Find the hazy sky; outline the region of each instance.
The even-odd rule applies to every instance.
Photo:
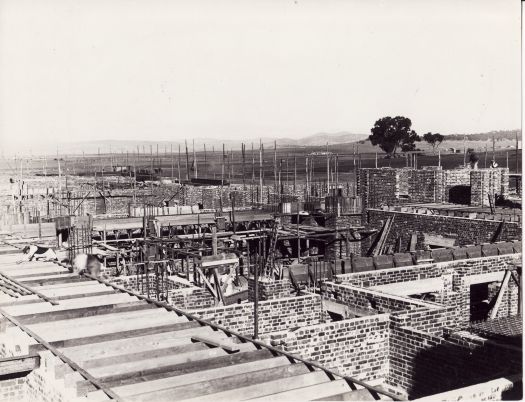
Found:
[[[298,137],[321,132],[347,131],[367,134],[377,117],[402,114],[411,118],[416,131],[450,133],[476,132],[520,128],[520,1],[499,0],[489,1],[429,0],[294,1],[104,0],[0,0],[0,146],[5,148],[35,140],[67,141],[95,139],[176,140],[183,138],[250,138],[279,136]]]

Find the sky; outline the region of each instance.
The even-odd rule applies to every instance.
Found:
[[[292,0],[239,1],[193,0],[0,0],[0,149],[22,148],[43,143],[97,140],[142,140],[179,141],[184,138],[219,139],[274,137],[298,138],[321,132],[367,133],[379,117],[401,115],[411,118],[416,132],[469,133],[521,128],[520,1],[511,0],[342,0],[314,1]]]

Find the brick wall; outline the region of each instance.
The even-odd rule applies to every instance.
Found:
[[[11,378],[0,380],[0,401],[21,401],[26,400],[25,390],[26,386],[26,376],[23,376],[15,378]]]
[[[331,282],[326,282],[323,294],[325,297],[338,303],[359,309],[365,312],[367,311],[371,314],[380,313],[385,313],[415,309],[423,307],[428,308],[433,308],[436,306],[432,303],[428,303],[406,297],[392,295],[355,286],[338,284]]]
[[[406,390],[410,399],[429,395],[474,384],[505,375],[521,373],[521,350],[513,346],[505,345],[483,339],[467,333],[459,333],[447,339],[440,337],[409,327],[399,327],[393,323],[390,328],[390,368],[387,382],[392,385],[400,386]]]
[[[519,292],[519,287],[511,277],[505,290],[502,297],[500,305],[495,318],[498,318],[514,316],[518,314]],[[487,300],[492,300],[492,298],[497,296],[498,293],[501,286],[501,282],[494,282],[489,285],[489,299]]]
[[[494,196],[496,194],[506,197],[508,195],[509,177],[508,179],[509,170],[506,168],[499,168],[497,169],[483,169],[471,171],[470,179],[471,193],[471,200],[470,204],[476,206],[489,206],[489,199],[488,195]]]
[[[268,300],[259,302],[259,330],[260,334],[286,330],[292,328],[318,324],[322,317],[321,301],[319,296],[315,295],[307,295],[302,296]],[[253,334],[254,311],[253,303],[240,304],[192,311],[192,313],[202,318],[226,327],[234,331],[249,335]]]
[[[379,169],[360,169],[359,192],[362,199],[361,204],[364,212],[369,208],[374,208],[383,205],[391,205],[399,203],[399,197],[400,189],[399,187],[395,169],[387,168],[383,168]]]
[[[503,255],[475,258],[445,262],[416,265],[404,267],[337,275],[335,278],[336,283],[367,287],[417,280],[421,279],[441,277],[445,273],[453,273],[461,276],[474,275],[505,270],[509,266],[521,259],[521,254],[510,254],[508,255]]]
[[[351,376],[357,379],[367,381],[385,378],[388,372],[388,314],[377,315],[320,324],[271,335],[270,342],[275,346],[291,353],[299,355],[306,359],[318,362],[323,365],[336,370],[341,374]]]
[[[408,193],[411,202],[434,202],[438,203],[443,202],[444,191],[443,193],[445,171],[438,169],[434,170],[428,169],[423,169],[419,170],[409,170],[408,179]]]
[[[213,307],[215,304],[215,298],[206,288],[196,287],[181,288],[168,291],[168,296],[167,303],[184,310],[192,310]]]
[[[264,278],[260,278],[258,284],[259,300],[266,300],[284,298],[290,297],[292,290],[290,282],[288,279],[278,280],[272,280]],[[248,280],[248,300],[253,302],[255,299],[255,283],[254,278],[250,277]]]
[[[156,299],[157,286],[159,293],[164,294],[168,290],[177,289],[185,286],[184,285],[171,279],[167,275],[162,281],[162,277],[156,280],[155,274],[150,274],[146,275],[135,275],[114,277],[108,278],[108,282],[142,294],[151,297]],[[149,292],[148,291],[149,286]]]
[[[374,209],[366,212],[366,221],[371,228],[380,229],[388,217],[393,216],[395,217],[390,231],[386,241],[386,246],[395,245],[396,238],[401,237],[403,247],[407,247],[412,233],[417,234],[417,249],[423,249],[424,243],[424,233],[443,236],[449,238],[456,239],[456,245],[479,244],[485,242],[489,242],[499,226],[500,221],[451,217],[439,215],[428,215],[404,212],[386,211]],[[500,241],[505,241],[521,239],[521,225],[514,222],[506,222],[500,237]],[[363,242],[363,249],[367,250],[369,246],[368,242]]]
[[[349,257],[351,254],[360,255],[361,251],[361,247],[360,242],[343,242],[335,242],[325,248],[325,259],[330,260],[337,258]],[[331,228],[344,228],[362,225],[362,214],[346,214],[338,216],[331,216],[325,219],[325,226]]]

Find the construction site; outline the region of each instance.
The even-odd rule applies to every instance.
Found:
[[[0,264],[0,400],[17,401],[123,400],[136,401],[185,400],[514,400],[522,398],[522,228],[520,167],[497,167],[477,168],[447,154],[419,160],[417,153],[391,163],[373,156],[363,159],[355,149],[345,156],[328,149],[307,151],[267,149],[260,148],[235,152],[161,152],[118,154],[22,159],[4,163],[1,177]],[[101,272],[75,271],[74,262],[80,255],[95,255],[101,262]],[[30,246],[36,254],[23,259]]]

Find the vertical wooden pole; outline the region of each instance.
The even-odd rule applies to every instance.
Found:
[[[197,178],[198,178],[198,170],[196,154],[195,147],[195,141],[193,138],[192,142],[193,154],[193,159],[194,177]]]
[[[207,179],[208,175],[208,171],[207,158],[206,145],[204,142],[204,162],[205,176]]]
[[[259,284],[259,271],[261,263],[262,258],[261,257],[261,238],[259,238],[258,250],[258,254],[254,265],[254,324],[254,333],[253,338],[256,339],[258,338],[258,314]]]
[[[242,176],[243,186],[243,190],[246,190],[245,175],[245,145],[246,144],[242,143]]]
[[[185,145],[186,163],[186,180],[188,181],[190,180],[189,167],[189,157],[188,150],[187,141],[185,138]]]
[[[259,202],[262,206],[263,202],[263,149],[262,140],[260,140],[259,162],[259,174],[260,184],[259,189],[260,187],[259,196]]]
[[[178,173],[178,177],[179,185],[181,182],[181,176],[180,165],[181,153],[180,144],[178,144],[178,156],[177,165]]]

